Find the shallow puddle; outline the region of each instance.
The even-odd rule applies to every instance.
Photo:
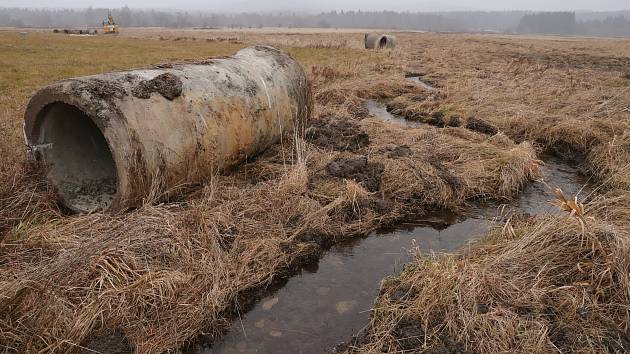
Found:
[[[428,91],[434,91],[435,89],[436,88],[421,80],[423,79],[419,76],[410,76],[405,78],[410,81],[422,87]]]
[[[366,106],[369,112],[376,117],[384,121],[388,122],[397,123],[404,126],[409,127],[417,127],[422,125],[422,123],[408,120],[402,117],[394,115],[388,112],[385,105],[373,100],[367,100]]]
[[[236,320],[228,334],[211,348],[197,347],[192,350],[198,353],[325,353],[339,343],[347,340],[368,323],[371,307],[378,293],[380,281],[388,275],[394,275],[401,271],[403,264],[411,260],[411,250],[416,246],[422,253],[455,251],[475,237],[485,233],[498,209],[497,204],[480,209],[472,216],[462,221],[445,214],[431,219],[421,220],[416,224],[403,226],[393,231],[372,233],[369,237],[337,245],[326,252],[319,262],[288,281],[286,285],[272,295],[261,300],[252,310]],[[551,157],[542,170],[548,185],[561,187],[567,196],[572,196],[580,190],[586,181],[574,170]],[[557,208],[550,206],[547,202],[553,197],[541,183],[531,183],[521,194],[519,198],[508,205],[530,213],[556,212]]]

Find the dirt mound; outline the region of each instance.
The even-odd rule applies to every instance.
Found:
[[[347,151],[354,152],[370,144],[369,135],[361,130],[357,124],[349,121],[325,121],[321,120],[315,122],[311,127],[307,128],[305,135],[305,139],[316,146],[327,149],[331,149],[337,151]]]
[[[408,145],[400,145],[402,146],[397,146],[390,150],[387,154],[388,157],[391,158],[395,159],[400,158],[409,157],[413,155],[413,152]]]
[[[170,73],[164,73],[150,80],[144,80],[138,83],[132,90],[133,96],[144,99],[150,98],[151,93],[156,92],[158,93],[168,100],[172,100],[178,97],[182,94],[183,84],[181,80],[176,76]]]
[[[487,122],[480,119],[473,117],[467,119],[465,126],[467,129],[491,136],[496,134],[499,132],[498,128],[491,124]]]
[[[367,157],[363,156],[356,158],[339,158],[329,163],[326,168],[329,175],[340,178],[352,180],[361,184],[369,191],[372,192],[379,190],[381,181],[381,176],[384,170],[384,165],[379,162],[368,162]]]

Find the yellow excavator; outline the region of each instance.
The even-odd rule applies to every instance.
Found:
[[[111,13],[111,11],[108,12],[108,17],[107,22],[103,21],[103,33],[106,34],[118,34],[119,32],[119,27],[115,22]]]

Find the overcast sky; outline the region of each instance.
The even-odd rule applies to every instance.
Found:
[[[447,0],[443,1],[437,0],[321,0],[314,1],[280,0],[183,0],[176,1],[166,0],[18,0],[0,0],[0,7],[29,7],[64,8],[107,7],[114,8],[127,5],[131,8],[161,8],[165,9],[202,10],[212,12],[249,12],[272,11],[308,11],[347,10],[381,10],[440,11],[463,10],[585,10],[605,11],[630,9],[630,0]]]

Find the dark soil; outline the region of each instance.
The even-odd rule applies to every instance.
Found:
[[[405,285],[398,286],[389,296],[390,301],[395,302],[402,302],[412,300],[417,296],[417,291],[412,287],[408,285],[404,284]]]
[[[492,136],[499,132],[498,128],[491,124],[480,119],[473,117],[469,117],[466,122],[465,127],[466,128],[473,131]]]
[[[94,338],[83,345],[86,349],[81,350],[81,354],[85,354],[97,352],[99,353],[118,354],[123,354],[132,353],[132,349],[128,340],[122,331],[118,330],[114,330]]]
[[[421,322],[417,320],[408,318],[403,318],[395,327],[392,334],[397,340],[397,348],[393,351],[406,351],[421,348],[425,341],[425,332],[422,327]],[[388,348],[387,352],[391,351],[395,348]]]
[[[443,113],[439,111],[434,111],[425,119],[425,123],[434,126],[442,128],[446,126],[444,119]]]
[[[580,165],[585,161],[587,153],[580,147],[564,141],[557,141],[550,144],[546,144],[546,142],[542,140],[536,142],[546,146],[545,152],[554,156],[556,156],[564,160],[572,163],[576,165]]]
[[[447,169],[447,168],[439,158],[434,157],[428,160],[429,164],[436,170],[438,176],[455,190],[457,190],[461,188],[463,184],[460,177],[451,171]]]
[[[462,124],[461,118],[457,116],[450,116],[444,120],[446,126],[451,127],[460,127]]]
[[[176,76],[170,73],[163,73],[150,80],[144,80],[140,82],[131,90],[134,97],[145,99],[150,98],[151,93],[156,92],[158,93],[168,100],[172,100],[177,97],[181,96],[183,87],[182,81]]]
[[[391,149],[387,155],[389,158],[396,159],[400,158],[409,157],[413,155],[413,151],[410,149],[408,145],[401,145]]]
[[[329,163],[326,168],[329,175],[340,178],[352,180],[362,184],[368,191],[373,192],[380,190],[381,177],[384,170],[384,165],[379,162],[368,162],[367,157],[363,156],[355,158],[339,158]]]
[[[452,340],[449,338],[443,338],[439,340],[440,344],[431,345],[431,341],[427,341],[430,347],[424,350],[425,340],[425,331],[420,321],[413,318],[403,318],[394,328],[391,334],[395,339],[395,342],[390,345],[384,344],[380,351],[381,353],[419,353],[442,354],[473,354],[474,352],[467,350],[463,344]],[[347,343],[342,343],[332,348],[331,353],[335,354],[347,352],[352,353],[359,353],[356,349],[369,342],[371,334],[369,333],[369,329],[362,330]]]
[[[362,101],[355,100],[351,100],[347,105],[346,111],[353,117],[357,119],[363,119],[369,117],[370,114],[369,111],[365,105]]]
[[[305,136],[306,140],[315,145],[322,148],[338,151],[345,151],[354,152],[370,144],[369,135],[361,130],[357,124],[349,121],[326,121],[318,120],[313,125],[306,129]]]

